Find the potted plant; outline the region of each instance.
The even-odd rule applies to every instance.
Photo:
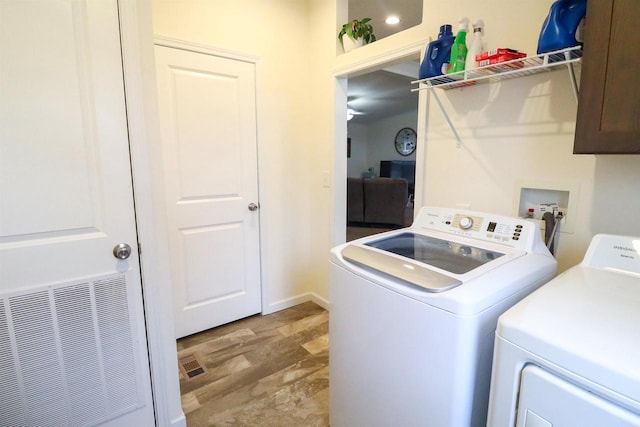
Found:
[[[345,53],[360,46],[376,41],[376,37],[373,33],[373,26],[370,24],[371,18],[364,18],[360,20],[355,19],[350,22],[343,25],[338,35],[338,37],[343,46]],[[345,40],[345,35],[347,36]]]

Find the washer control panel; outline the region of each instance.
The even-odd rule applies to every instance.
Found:
[[[636,237],[616,235],[598,234],[592,240],[582,263],[583,265],[595,268],[614,270],[620,272],[626,272],[636,276],[640,275],[640,239]]]
[[[523,219],[476,212],[442,208],[422,207],[412,227],[424,228],[503,244],[523,249],[529,247],[535,238],[541,240],[540,233],[536,229],[538,225]]]

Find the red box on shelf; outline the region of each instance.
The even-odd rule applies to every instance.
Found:
[[[524,61],[519,61],[507,62],[515,59],[519,59],[525,56],[514,57],[511,55],[501,55],[493,58],[483,60],[478,62],[478,66],[481,67],[491,65],[495,66],[495,71],[507,71],[513,69],[524,68]]]
[[[516,59],[523,57],[526,57],[526,53],[520,52],[514,49],[506,48],[498,48],[487,51],[481,53],[476,55],[475,59],[477,62],[498,57],[511,56],[511,58],[503,60]]]

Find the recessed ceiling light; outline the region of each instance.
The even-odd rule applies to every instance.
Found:
[[[395,16],[390,16],[386,18],[385,23],[390,25],[394,25],[399,23],[400,21],[399,17]]]

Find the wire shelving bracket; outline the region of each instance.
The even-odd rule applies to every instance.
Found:
[[[552,71],[562,67],[566,67],[575,100],[578,102],[578,87],[573,65],[581,60],[582,54],[581,45],[560,50],[529,57],[516,59],[455,73],[413,81],[411,85],[418,85],[410,90],[413,91],[430,90],[443,114],[457,141],[457,147],[461,147],[461,139],[452,122],[437,93],[434,89],[448,90],[457,88],[468,87],[483,83],[494,83],[499,81]]]

